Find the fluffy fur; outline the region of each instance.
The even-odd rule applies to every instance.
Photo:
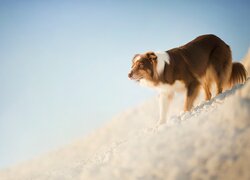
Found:
[[[141,84],[158,90],[160,94],[160,118],[159,123],[165,123],[167,110],[170,102],[173,98],[174,92],[186,90],[186,96],[184,106],[184,111],[189,111],[192,107],[201,87],[204,89],[206,101],[207,100],[211,99],[211,83],[216,83],[217,95],[225,89],[233,86],[238,83],[243,83],[246,79],[246,71],[244,67],[241,63],[232,63],[232,57],[230,47],[223,41],[215,35],[203,35],[184,45],[164,52],[148,52],[141,54],[137,54],[133,59],[132,68],[128,76],[133,80],[135,80]]]

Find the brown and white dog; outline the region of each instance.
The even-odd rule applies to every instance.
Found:
[[[178,91],[186,91],[186,96],[184,106],[184,111],[188,111],[192,108],[194,100],[195,100],[199,92],[200,87],[203,87],[205,94],[205,100],[211,100],[211,83],[215,82],[218,95],[220,93],[224,90],[238,83],[243,83],[246,79],[246,71],[243,65],[237,62],[232,63],[232,57],[230,47],[223,41],[215,35],[202,35],[183,46],[162,52],[147,52],[143,54],[137,54],[133,59],[132,64],[132,68],[128,76],[130,79],[138,81],[142,85],[154,88],[158,90],[160,94],[160,117],[158,125],[166,122],[167,110],[175,92]]]

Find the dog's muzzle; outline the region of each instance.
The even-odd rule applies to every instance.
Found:
[[[132,70],[128,75],[129,78],[131,79],[133,75]]]

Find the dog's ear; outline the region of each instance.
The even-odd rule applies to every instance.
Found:
[[[157,72],[157,55],[156,57],[155,53],[151,52],[148,54],[148,57],[150,61],[151,65],[152,63],[153,77],[152,78],[156,81],[160,80],[159,79],[159,76]]]
[[[152,61],[152,64],[155,60],[156,62],[157,57],[155,53],[153,52],[148,52],[147,54],[147,58],[151,60],[149,61]]]
[[[133,64],[140,56],[140,54],[137,54],[133,57],[132,62]]]

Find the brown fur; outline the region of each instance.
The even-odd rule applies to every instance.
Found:
[[[172,85],[177,80],[184,82],[187,91],[184,110],[190,110],[199,92],[200,87],[204,88],[206,101],[207,100],[211,99],[211,83],[215,82],[217,90],[217,94],[221,93],[225,89],[239,83],[243,83],[246,79],[246,71],[243,65],[239,63],[232,63],[232,57],[230,47],[223,41],[215,35],[204,35],[198,37],[192,41],[180,47],[166,51],[170,58],[170,63],[165,63],[164,73],[158,74],[156,70],[157,60],[157,56],[152,52],[150,52],[135,56],[136,59],[139,56],[139,60],[134,63],[129,77],[133,79],[140,80],[142,77],[156,86],[160,83]]]
[[[247,72],[242,64],[237,62],[234,62],[232,67],[232,71],[230,79],[230,86],[233,86],[235,84],[240,83],[245,81],[247,76]]]
[[[157,58],[155,54],[152,52],[146,52],[148,53],[138,55],[140,54],[135,55],[135,56],[132,61],[132,69],[130,73],[129,72],[129,77],[137,81],[138,81],[142,78],[152,82],[156,86],[159,81],[159,76],[156,70],[157,61],[156,58]],[[141,60],[135,61],[138,58]]]

